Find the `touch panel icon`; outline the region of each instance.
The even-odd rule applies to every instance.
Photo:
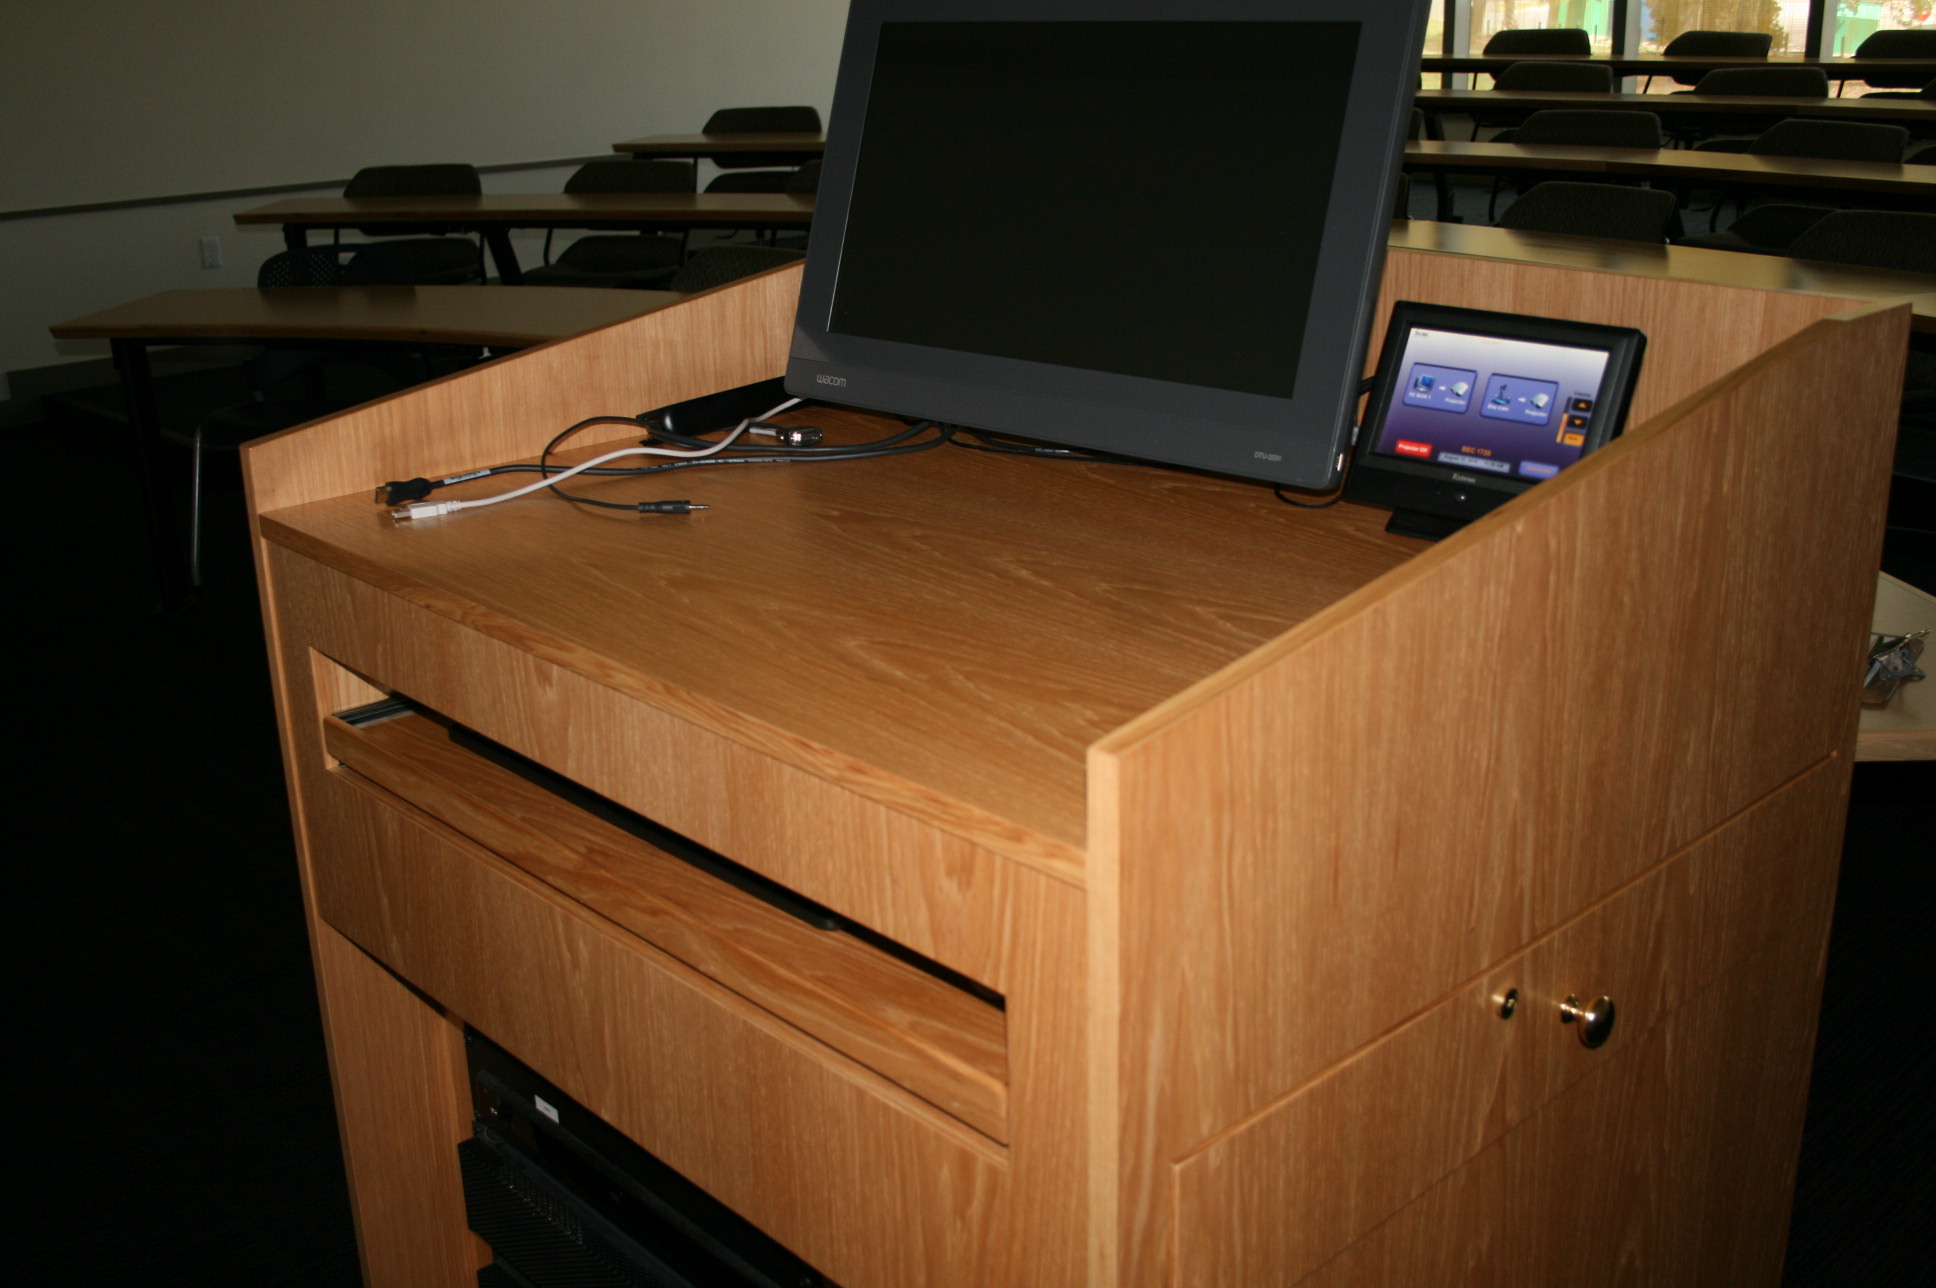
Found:
[[[1558,386],[1555,382],[1525,378],[1499,373],[1489,377],[1480,409],[1481,416],[1546,427],[1550,419],[1552,403],[1557,394]]]

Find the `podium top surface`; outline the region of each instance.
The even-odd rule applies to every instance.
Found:
[[[619,501],[684,497],[713,507],[692,516],[648,516],[576,506],[549,494],[398,526],[365,493],[266,513],[265,536],[402,596],[461,618],[632,696],[749,723],[749,733],[886,775],[1079,851],[1085,840],[1085,751],[1095,740],[1407,560],[1427,543],[1384,533],[1385,511],[1349,505],[1309,512],[1279,502],[1268,487],[1142,467],[1013,458],[948,447],[916,455],[815,465],[690,469],[655,477],[575,482],[586,494]],[[899,427],[821,408],[812,422],[857,439]],[[516,476],[453,486],[439,498],[486,495],[523,480]]]

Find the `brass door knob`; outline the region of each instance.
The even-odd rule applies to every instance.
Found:
[[[1577,996],[1568,996],[1560,1006],[1562,1023],[1580,1023],[1579,1036],[1583,1045],[1589,1048],[1597,1048],[1605,1043],[1613,1030],[1616,1018],[1616,1009],[1612,998],[1602,995],[1589,1005],[1582,1005]]]

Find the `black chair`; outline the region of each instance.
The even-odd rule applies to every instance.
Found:
[[[1853,53],[1852,58],[1936,58],[1936,28],[1878,31],[1865,38]],[[1886,70],[1863,74],[1861,80],[1872,89],[1917,91],[1930,81],[1925,73]],[[1890,94],[1889,97],[1907,97],[1911,95]]]
[[[682,292],[701,291],[802,259],[805,252],[795,249],[745,244],[708,246],[696,251],[671,279],[669,289]]]
[[[1663,190],[1590,183],[1558,181],[1537,184],[1505,210],[1495,224],[1500,228],[1663,244],[1677,208],[1673,195]]]
[[[188,569],[190,586],[201,586],[203,458],[209,448],[232,449],[249,440],[338,411],[378,395],[428,379],[426,359],[386,347],[344,345],[333,348],[268,347],[247,364],[246,373],[251,399],[210,413],[184,438],[191,456]],[[413,285],[417,261],[407,247],[391,242],[362,245],[321,246],[278,252],[258,268],[257,287],[268,288],[300,286]],[[327,391],[324,369],[332,366],[356,367],[357,392]],[[272,397],[280,387],[301,380],[301,396]],[[181,442],[182,436],[165,433],[165,437]]]
[[[1659,149],[1663,143],[1660,119],[1654,112],[1557,109],[1534,112],[1518,127],[1495,135],[1492,142],[1513,142],[1529,145],[1558,145],[1624,148]],[[1495,178],[1488,209],[1488,219],[1493,218],[1498,194],[1507,182],[1502,178]],[[1568,176],[1556,171],[1543,175],[1548,180],[1566,180]],[[1526,185],[1522,182],[1514,185],[1522,191]]]
[[[1508,65],[1495,76],[1493,89],[1501,91],[1611,93],[1615,86],[1611,69],[1603,65],[1584,63],[1555,63],[1524,61]],[[1472,136],[1475,141],[1481,128],[1515,125],[1523,116],[1524,112],[1507,115],[1482,111],[1474,113]]]
[[[1930,145],[1919,149],[1904,158],[1904,164],[1936,165],[1936,145]]]
[[[1901,126],[1883,123],[1852,122],[1789,118],[1772,125],[1750,143],[1746,150],[1751,155],[1777,156],[1899,163],[1909,143],[1909,131]]]
[[[550,258],[551,234],[548,230],[545,243],[546,264],[523,273],[525,284],[638,288],[662,287],[684,259],[685,238],[648,234],[602,234],[582,237],[570,244],[554,263]],[[564,193],[693,192],[696,184],[694,163],[683,161],[644,161],[617,159],[591,162],[579,167],[564,185]]]
[[[1828,97],[1829,85],[1826,72],[1818,67],[1719,68],[1703,74],[1693,91],[1676,91],[1681,94],[1769,97]],[[1670,114],[1667,119],[1668,132],[1690,146],[1712,141],[1719,150],[1743,150],[1762,127],[1763,118],[1726,116],[1713,114]],[[1721,142],[1729,136],[1738,136],[1738,142]]]
[[[1793,241],[1822,217],[1835,212],[1833,207],[1787,203],[1769,203],[1747,209],[1725,230],[1702,233],[1681,238],[1678,244],[1702,248],[1764,254],[1786,254]]]
[[[1771,49],[1773,37],[1771,33],[1703,30],[1684,31],[1671,39],[1661,52],[1666,57],[1741,57],[1766,59]],[[1668,74],[1675,83],[1691,86],[1698,83],[1700,73],[1676,71]],[[1653,78],[1650,73],[1641,91],[1645,93]]]
[[[1548,28],[1544,29],[1514,29],[1497,32],[1487,42],[1481,53],[1488,56],[1512,56],[1586,55],[1591,53],[1591,43],[1587,30],[1574,28]]]
[[[1758,155],[1897,163],[1909,141],[1905,128],[1888,124],[1790,119],[1779,122],[1749,143],[1744,151]],[[1792,240],[1835,207],[1816,204],[1766,203],[1746,210],[1726,231],[1715,231],[1722,200],[1717,199],[1708,233],[1682,239],[1680,244],[1757,253],[1783,253]]]
[[[706,185],[706,192],[785,192],[788,179],[800,158],[793,153],[714,153],[710,158],[716,166],[731,173],[719,175]],[[713,113],[701,131],[710,134],[791,132],[820,132],[824,128],[818,110],[810,106],[750,107],[721,109]]]
[[[485,279],[481,242],[450,235],[451,229],[420,223],[367,225],[356,230],[365,237],[391,238],[389,245],[402,247],[413,257],[416,267],[413,280],[419,284],[458,284]],[[480,195],[482,185],[474,167],[466,164],[429,164],[366,167],[354,174],[342,192],[345,198],[393,196]]]
[[[1932,79],[1917,90],[1893,90],[1871,91],[1864,98],[1929,101],[1936,100],[1936,79]],[[1927,126],[1916,131],[1920,134],[1927,132]]]
[[[1936,275],[1936,213],[1900,211],[1842,210],[1828,213],[1791,242],[1787,254],[1792,258]]]
[[[1771,66],[1764,67],[1741,67],[1717,68],[1703,74],[1696,83],[1693,93],[1710,95],[1757,96],[1827,97],[1829,88],[1827,74],[1822,68]]]

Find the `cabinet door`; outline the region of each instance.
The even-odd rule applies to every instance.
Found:
[[[1453,993],[1174,1168],[1176,1284],[1202,1288],[1309,1282],[1328,1285],[1755,1283],[1778,1273],[1809,1064],[1842,778],[1832,760]],[[1566,1012],[1592,1008],[1604,993],[1616,1008],[1606,1031]],[[1802,850],[1818,857],[1807,865],[1772,861]]]

